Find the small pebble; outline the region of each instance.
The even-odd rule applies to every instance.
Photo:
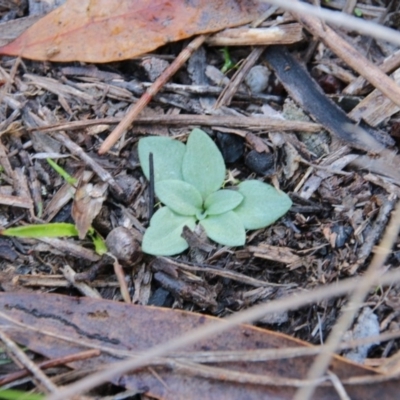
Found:
[[[165,289],[161,287],[155,290],[151,296],[148,302],[149,307],[150,305],[160,307],[167,307],[173,303],[173,298],[170,293],[170,292]]]
[[[233,163],[239,160],[242,156],[244,152],[244,140],[240,137],[236,135],[232,134],[221,133],[217,133],[217,143],[223,156],[225,162],[229,164],[229,163]]]
[[[153,82],[160,76],[169,65],[169,62],[165,60],[158,58],[154,57],[150,57],[144,59],[141,64],[142,66],[145,70],[147,74],[150,81]]]
[[[249,169],[258,174],[268,176],[273,174],[275,170],[275,156],[270,153],[260,153],[252,149],[247,155],[245,159],[245,164]]]
[[[344,247],[350,236],[353,232],[353,228],[349,226],[338,225],[334,225],[331,229],[332,232],[337,234],[336,240],[335,243],[336,248],[340,248]]]
[[[268,86],[270,74],[270,70],[264,66],[258,65],[251,68],[245,79],[246,84],[252,93],[260,93],[264,91]]]

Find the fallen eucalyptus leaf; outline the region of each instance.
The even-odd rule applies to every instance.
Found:
[[[239,26],[250,22],[261,15],[271,6],[257,0],[234,0],[216,1],[194,0],[189,1],[141,0],[68,0],[66,3],[44,17],[26,31],[14,41],[0,48],[0,53],[38,60],[49,60],[57,62],[78,61],[94,63],[101,63],[129,59],[154,50],[164,44],[184,39],[196,35],[219,31],[229,27]]]

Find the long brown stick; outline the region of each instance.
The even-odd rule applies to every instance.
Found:
[[[165,84],[179,69],[189,58],[204,42],[206,38],[206,35],[200,35],[193,40],[178,56],[174,61],[150,87],[146,91],[135,105],[111,133],[103,143],[99,150],[99,154],[103,154],[110,150],[110,149],[131,125],[138,115]]]
[[[348,65],[355,70],[380,91],[396,104],[400,107],[400,87],[396,84],[394,80],[389,77],[345,40],[338,35],[335,31],[322,23],[319,19],[309,15],[303,14],[294,15],[307,30],[320,40],[332,51]]]

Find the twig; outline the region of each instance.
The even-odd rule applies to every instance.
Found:
[[[223,106],[229,106],[232,99],[234,95],[238,89],[240,85],[250,70],[254,65],[257,61],[265,49],[265,46],[259,46],[252,50],[252,51],[246,59],[244,63],[242,63],[240,67],[236,72],[232,78],[229,83],[224,89],[218,99],[214,107],[215,109],[219,108]]]
[[[80,282],[75,281],[75,277],[76,273],[69,265],[65,265],[61,270],[62,270],[64,276],[68,281],[68,282],[81,292],[83,294],[88,297],[93,298],[101,299],[102,298],[100,294],[96,289],[92,288],[88,285],[86,283]]]
[[[155,189],[154,184],[155,186],[154,177],[154,170],[153,153],[150,152],[149,157],[149,187],[148,208],[148,220],[149,222],[153,214],[154,209],[155,193]]]
[[[48,392],[53,393],[58,390],[57,386],[40,370],[36,364],[32,362],[26,354],[0,329],[0,340],[5,344],[6,348],[18,362],[22,366],[26,368],[34,377],[41,387],[47,390]]]
[[[295,1],[269,0],[261,0],[264,2],[278,6],[283,9],[293,12],[301,13],[304,15],[308,15],[320,18],[335,25],[357,31],[362,34],[363,34],[399,45],[400,45],[400,33],[393,29],[388,28],[373,22],[364,20],[342,13],[331,11]]]
[[[347,393],[342,383],[338,377],[337,375],[330,371],[328,371],[328,375],[339,396],[340,396],[340,400],[351,400],[351,399]]]
[[[161,115],[149,117],[138,117],[135,123],[146,124],[154,124],[176,126],[221,126],[226,128],[245,129],[257,131],[299,131],[313,133],[321,132],[321,125],[312,122],[308,122],[291,120],[283,120],[259,116],[250,117],[244,116],[208,115],[197,115],[181,114],[179,115]],[[91,126],[105,124],[109,125],[118,123],[121,120],[117,118],[105,118],[93,120],[68,122],[41,127],[34,128],[30,131],[53,132],[67,130],[76,130]]]
[[[64,239],[54,238],[46,238],[44,237],[36,240],[43,242],[53,247],[59,251],[62,251],[66,253],[75,257],[88,260],[92,262],[96,262],[100,260],[100,256],[92,250],[84,247],[72,241]]]
[[[206,35],[200,35],[193,40],[178,56],[174,61],[142,96],[139,100],[102,144],[99,150],[99,154],[103,154],[109,151],[110,149],[120,138],[131,125],[137,116],[146,106],[150,102],[152,98],[162,87],[178,70],[189,58],[193,52],[197,50],[204,42],[206,38]]]
[[[203,264],[198,266],[176,261],[165,257],[159,257],[153,264],[153,269],[163,271],[162,265],[156,265],[162,263],[167,263],[178,268],[189,271],[194,272],[200,271],[205,273],[209,273],[213,275],[224,277],[232,280],[256,287],[295,287],[297,284],[281,284],[269,282],[264,281],[253,278],[235,271],[231,271]]]
[[[56,366],[67,364],[72,362],[85,360],[89,358],[97,357],[101,354],[100,350],[95,349],[91,349],[74,354],[66,356],[53,359],[47,360],[38,364],[37,367],[41,369],[45,369],[52,368]],[[8,383],[13,382],[17,380],[25,377],[29,375],[29,371],[26,369],[22,369],[22,370],[14,372],[8,374],[3,376],[0,380],[0,387]]]
[[[131,303],[131,299],[130,296],[129,291],[122,266],[121,265],[116,258],[112,256],[113,260],[114,259],[113,263],[114,271],[118,281],[120,288],[121,295],[123,299],[126,303]]]

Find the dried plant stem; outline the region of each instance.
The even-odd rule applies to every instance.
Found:
[[[199,125],[215,127],[214,126],[237,129],[245,129],[255,131],[291,131],[320,132],[322,128],[319,124],[295,120],[281,120],[272,118],[257,116],[249,116],[203,115],[179,114],[181,115],[159,115],[148,117],[143,117],[139,116],[135,121],[139,124],[155,124],[165,126],[194,126]],[[66,130],[78,130],[86,127],[105,124],[109,125],[118,123],[122,120],[112,117],[93,120],[74,121],[42,127],[33,128],[32,131],[50,132],[54,132]]]
[[[102,144],[99,150],[99,154],[103,154],[109,151],[111,147],[112,147],[131,125],[135,119],[162,87],[181,67],[189,58],[204,42],[207,36],[205,35],[200,35],[193,40],[178,56],[174,61],[151,86],[146,91],[139,100],[112,132]]]
[[[58,388],[43,372],[36,364],[29,359],[29,358],[4,332],[0,330],[0,339],[4,344],[11,357],[15,360],[20,367],[25,367],[34,377],[39,386],[50,393],[57,392]]]
[[[332,330],[325,345],[325,350],[318,355],[310,369],[307,378],[312,381],[319,378],[324,374],[328,367],[332,357],[332,353],[336,350],[340,343],[342,336],[349,328],[365,297],[370,289],[382,273],[382,267],[396,240],[400,230],[400,203],[398,203],[393,216],[387,228],[384,236],[381,242],[379,249],[375,254],[367,271],[360,281],[355,290],[349,299],[348,305]],[[314,392],[316,385],[312,384],[298,390],[293,400],[307,400],[311,398]]]
[[[308,4],[295,1],[269,0],[262,0],[262,1],[279,7],[285,10],[311,16],[317,17],[325,21],[341,27],[347,28],[372,37],[399,45],[400,45],[400,33],[393,29],[388,28],[376,23],[360,19],[346,14],[328,10]]]
[[[67,264],[61,269],[64,276],[69,283],[78,290],[84,295],[88,297],[93,298],[102,299],[102,298],[100,294],[96,289],[91,287],[85,283],[83,282],[77,282],[75,279],[76,272],[68,265]]]
[[[77,361],[87,360],[89,358],[97,357],[101,355],[100,350],[94,349],[83,351],[78,353],[44,361],[38,364],[38,368],[43,369],[47,369]],[[13,382],[24,377],[29,376],[29,371],[26,369],[21,369],[23,370],[16,371],[3,376],[0,380],[0,386]]]

